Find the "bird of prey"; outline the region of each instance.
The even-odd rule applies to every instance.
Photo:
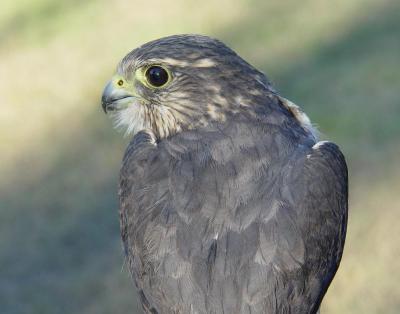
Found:
[[[132,138],[123,158],[119,189],[121,234],[130,271],[138,290],[145,313],[247,313],[317,313],[323,298],[338,268],[344,247],[347,219],[347,168],[343,155],[333,142],[317,141],[317,135],[310,121],[300,108],[277,93],[264,75],[218,40],[198,35],[175,35],[149,42],[130,52],[119,64],[115,75],[105,87],[102,97],[102,107]]]

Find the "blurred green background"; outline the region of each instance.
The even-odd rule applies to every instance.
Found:
[[[247,60],[267,74],[281,94],[299,104],[318,125],[324,136],[338,143],[347,157],[350,174],[350,212],[347,242],[341,267],[323,303],[322,313],[400,313],[400,165],[400,2],[395,0],[279,1],[210,1],[180,0],[176,1],[36,0],[2,0],[0,16],[0,312],[10,314],[43,313],[139,313],[134,290],[125,267],[119,235],[116,193],[120,160],[128,140],[114,130],[100,107],[99,100],[104,84],[111,76],[118,61],[129,51],[142,43],[163,36],[178,33],[201,33],[220,38]]]

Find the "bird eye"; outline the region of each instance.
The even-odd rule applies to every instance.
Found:
[[[169,73],[165,69],[160,66],[150,66],[146,71],[145,75],[147,80],[149,84],[155,87],[161,87],[165,85],[169,80]]]

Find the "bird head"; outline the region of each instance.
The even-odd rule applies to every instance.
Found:
[[[116,73],[107,84],[102,95],[102,105],[105,112],[111,115],[117,127],[125,129],[127,134],[134,134],[142,130],[150,129],[159,140],[185,130],[205,126],[212,121],[224,121],[230,116],[243,110],[253,110],[255,103],[263,103],[256,98],[261,98],[272,89],[265,76],[241,58],[236,53],[221,42],[206,36],[194,35],[177,35],[159,39],[148,43],[132,51],[119,63]]]

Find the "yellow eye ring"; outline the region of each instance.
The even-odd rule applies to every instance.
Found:
[[[169,70],[160,65],[152,65],[145,68],[144,73],[144,78],[146,82],[149,87],[158,88],[164,87],[171,81],[172,77],[172,76]]]

